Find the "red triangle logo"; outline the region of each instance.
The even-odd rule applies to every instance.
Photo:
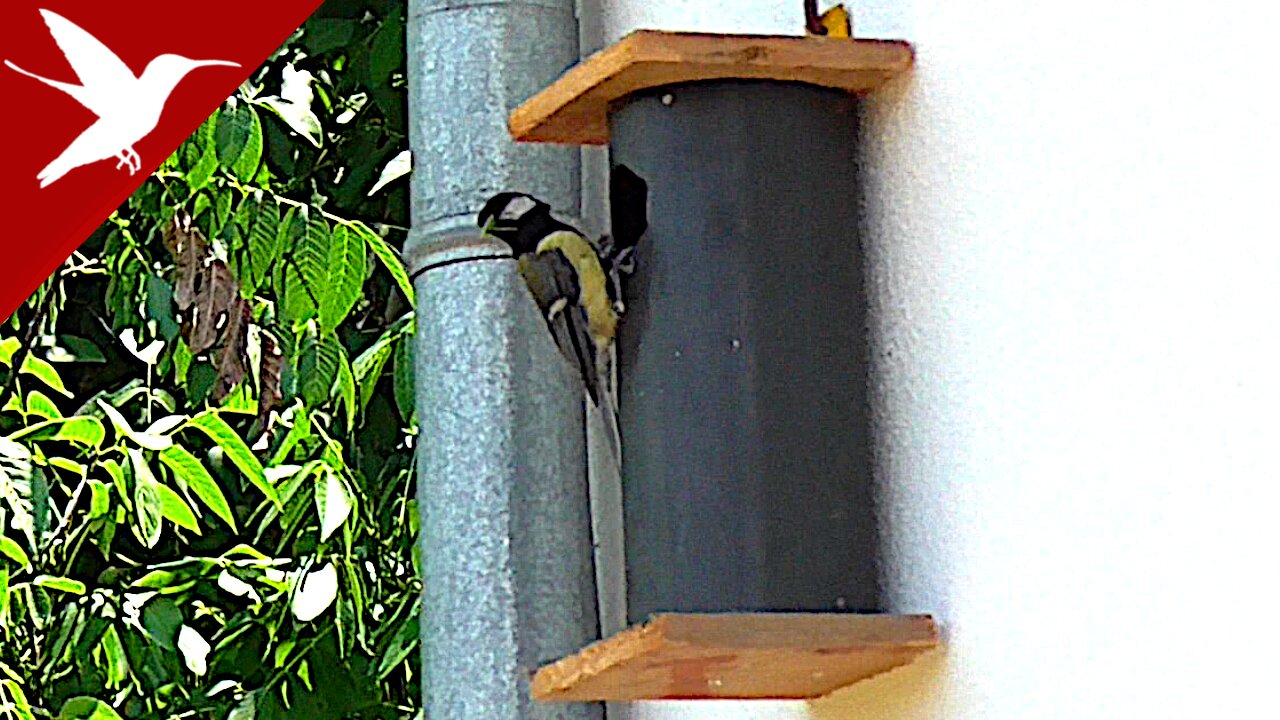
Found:
[[[0,93],[10,100],[7,112],[0,114],[0,137],[4,138],[4,190],[9,261],[0,288],[0,318],[9,316],[170,154],[318,7],[321,0],[278,0],[268,3],[228,0],[211,13],[206,5],[156,0],[134,0],[126,4],[11,0],[0,7]]]

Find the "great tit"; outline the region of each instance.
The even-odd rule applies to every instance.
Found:
[[[636,246],[648,227],[647,216],[648,187],[646,182],[627,166],[619,164],[611,168],[609,188],[610,220],[612,234],[601,237],[599,244],[599,252],[608,280],[609,296],[617,313],[622,314],[625,310],[621,294],[621,277],[632,273],[634,269],[634,254]]]
[[[810,35],[823,36],[835,38],[852,38],[852,21],[849,13],[842,4],[835,5],[820,15],[817,10],[817,0],[805,0],[804,9],[806,20],[806,32]]]
[[[599,405],[603,391],[601,367],[615,336],[619,316],[610,279],[597,247],[575,228],[556,219],[547,203],[525,193],[503,192],[490,198],[478,215],[477,223],[484,231],[510,245],[518,264],[518,268],[562,353],[579,371],[593,404]]]

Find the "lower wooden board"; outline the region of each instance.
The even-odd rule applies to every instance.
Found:
[[[940,645],[936,625],[929,616],[826,613],[742,613],[738,614],[665,614],[587,647],[576,654],[541,668],[532,680],[532,697],[543,702],[656,700],[663,699],[811,699],[903,665]]]

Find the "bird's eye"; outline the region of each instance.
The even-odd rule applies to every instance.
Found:
[[[517,196],[510,201],[503,209],[499,217],[500,220],[511,221],[517,221],[527,213],[535,208],[537,204],[533,199],[527,196]]]

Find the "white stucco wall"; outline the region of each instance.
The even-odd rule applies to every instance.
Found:
[[[1280,11],[1274,3],[1115,0],[1039,3],[986,0],[876,0],[853,4],[858,35],[911,39],[919,53],[915,75],[871,99],[863,140],[869,185],[868,236],[874,324],[877,471],[885,518],[887,583],[892,610],[938,615],[948,635],[948,651],[815,704],[745,705],[652,704],[635,715],[646,720],[702,717],[936,719],[1261,717],[1273,713],[1274,598],[1280,523],[1274,518],[1280,475],[1280,182],[1276,180]],[[610,41],[636,27],[799,33],[801,0],[703,1],[605,0],[600,27]]]

